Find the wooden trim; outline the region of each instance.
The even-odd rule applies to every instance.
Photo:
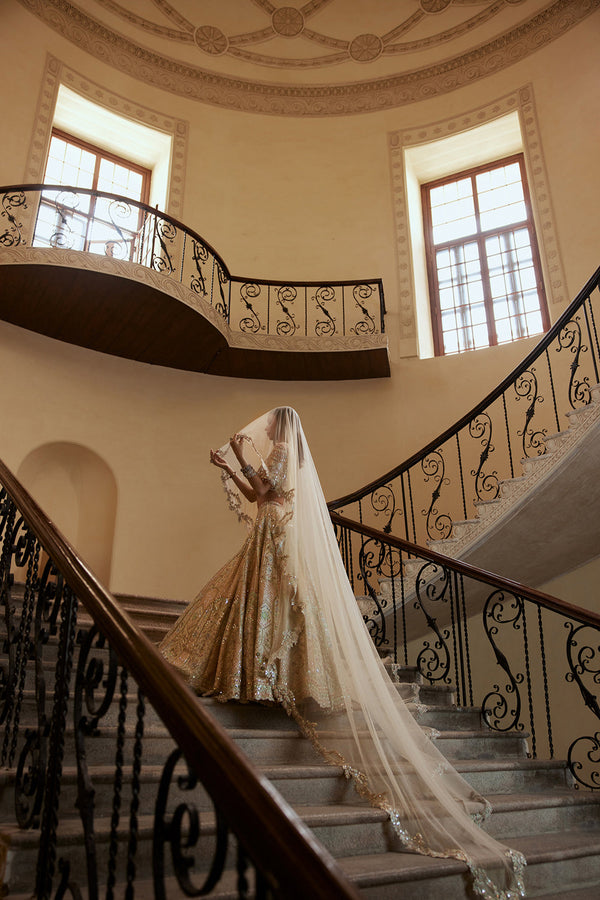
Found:
[[[141,197],[136,199],[140,202],[147,204],[149,200],[152,171],[144,166],[84,140],[60,129],[53,127],[50,140],[55,136],[71,144],[79,147],[93,154],[97,157],[91,190],[98,190],[97,184],[99,163],[100,159],[105,159],[118,164],[143,176]],[[47,166],[48,154],[45,161]]]
[[[479,250],[489,346],[498,346],[498,341],[490,288],[490,280],[484,243],[487,237],[513,230],[517,227],[526,228],[529,234],[537,290],[539,298],[543,330],[547,331],[550,326],[550,321],[532,205],[524,156],[521,152],[443,177],[421,185],[421,196],[427,272],[429,285],[429,294],[435,355],[445,355],[439,295],[439,286],[435,256],[438,251],[460,246],[467,242],[476,242]],[[478,196],[476,185],[476,175],[515,163],[519,165],[527,218],[500,228],[482,230]],[[471,179],[476,231],[455,240],[446,241],[440,244],[434,244],[431,201],[431,190],[467,178]]]
[[[277,885],[284,896],[303,900],[307,898],[359,900],[359,894],[346,878],[335,861],[290,807],[232,741],[225,730],[197,701],[196,697],[145,636],[141,633],[21,484],[0,460],[0,480],[30,527],[98,627],[110,642],[120,660],[128,669],[184,753],[191,767],[235,829],[247,851],[259,866]]]

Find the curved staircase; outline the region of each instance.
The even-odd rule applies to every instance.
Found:
[[[573,790],[564,762],[528,759],[527,735],[522,732],[495,733],[482,724],[479,709],[457,708],[451,687],[426,685],[414,668],[398,669],[398,689],[423,727],[431,730],[438,746],[473,787],[489,799],[493,811],[485,826],[502,841],[527,855],[526,883],[529,897],[590,898],[600,893],[600,796]],[[383,900],[402,897],[421,900],[467,897],[465,866],[454,860],[433,859],[398,851],[386,815],[360,799],[339,768],[324,764],[282,709],[198,699],[227,729],[230,735],[336,859],[363,896]],[[144,728],[144,753],[136,830],[137,849],[135,897],[152,898],[152,821],[163,763],[175,744],[151,708],[147,709]],[[0,774],[0,839],[8,854],[3,889],[16,900],[31,897],[39,834],[17,828],[9,801],[16,776],[14,767]],[[116,709],[104,721],[90,747],[88,762],[96,794],[95,838],[102,886],[108,864],[116,719]],[[76,804],[77,772],[73,751],[68,749],[63,769],[57,856],[64,854],[73,860],[72,877],[81,884],[86,883],[83,833]],[[194,790],[193,800],[199,810],[201,841],[188,852],[195,857],[189,877],[200,885],[210,864],[216,824],[212,804],[201,787]],[[120,598],[154,642],[160,639],[181,609],[183,604],[139,598]],[[129,824],[126,819],[119,825],[115,896],[124,895],[127,875]],[[234,859],[228,860],[226,876],[211,896],[224,899],[238,897]],[[25,688],[21,727],[35,722],[35,695],[31,674]],[[134,743],[136,696],[129,696],[126,744]],[[167,897],[185,897],[167,863]],[[169,796],[168,809],[172,811],[176,802],[189,802],[189,792]],[[124,770],[123,802],[131,790],[131,774]],[[71,724],[65,746],[73,748]],[[44,664],[53,666],[52,652]]]

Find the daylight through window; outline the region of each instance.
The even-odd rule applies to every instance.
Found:
[[[61,193],[43,191],[34,236],[34,245],[62,247],[124,258],[132,258],[136,236],[142,223],[143,213],[137,206],[132,206],[92,194],[83,193],[74,190]],[[135,201],[148,202],[151,172],[147,169],[58,131],[53,130],[44,179],[45,184],[60,184],[76,188],[85,188],[114,194]]]
[[[519,155],[422,186],[428,272],[436,355],[449,354],[505,343],[544,332],[549,324],[540,263],[526,180],[523,156]]]

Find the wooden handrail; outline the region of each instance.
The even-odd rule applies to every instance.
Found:
[[[496,589],[508,591],[548,609],[587,625],[600,628],[600,614],[590,611],[531,588],[509,579],[479,568],[475,566],[443,555],[372,527],[347,518],[332,511],[330,515],[333,523],[371,538],[415,556],[429,560],[468,577],[488,584]]]
[[[358,900],[360,895],[346,878],[338,864],[266,778],[262,776],[231,739],[223,727],[204,709],[195,696],[152,644],[137,628],[35,501],[1,460],[0,480],[25,520],[100,630],[110,642],[122,664],[127,667],[179,746],[199,779],[207,788],[257,866],[275,882],[285,897]]]
[[[504,392],[541,354],[555,338],[574,313],[600,282],[600,266],[559,318],[528,355],[482,400],[459,420],[426,445],[403,462],[365,486],[337,499],[328,502],[329,509],[333,510],[357,501],[400,475],[445,443],[501,396]]]
[[[380,292],[382,313],[386,312],[383,296],[383,282],[381,277],[345,280],[327,279],[317,281],[264,279],[251,276],[242,276],[232,274],[222,257],[212,246],[208,241],[197,232],[171,215],[145,203],[108,192],[68,185],[58,185],[38,183],[0,186],[0,194],[14,192],[29,192],[57,190],[79,194],[99,196],[111,200],[125,201],[146,212],[170,223],[193,239],[201,243],[216,259],[230,281],[241,282],[248,282],[273,286],[278,285],[292,284],[300,286],[317,287],[326,284],[345,286],[356,285],[365,283],[372,284],[377,284]]]

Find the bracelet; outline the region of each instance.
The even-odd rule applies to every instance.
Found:
[[[252,465],[246,463],[241,469],[241,473],[249,480],[257,474],[255,470]]]

